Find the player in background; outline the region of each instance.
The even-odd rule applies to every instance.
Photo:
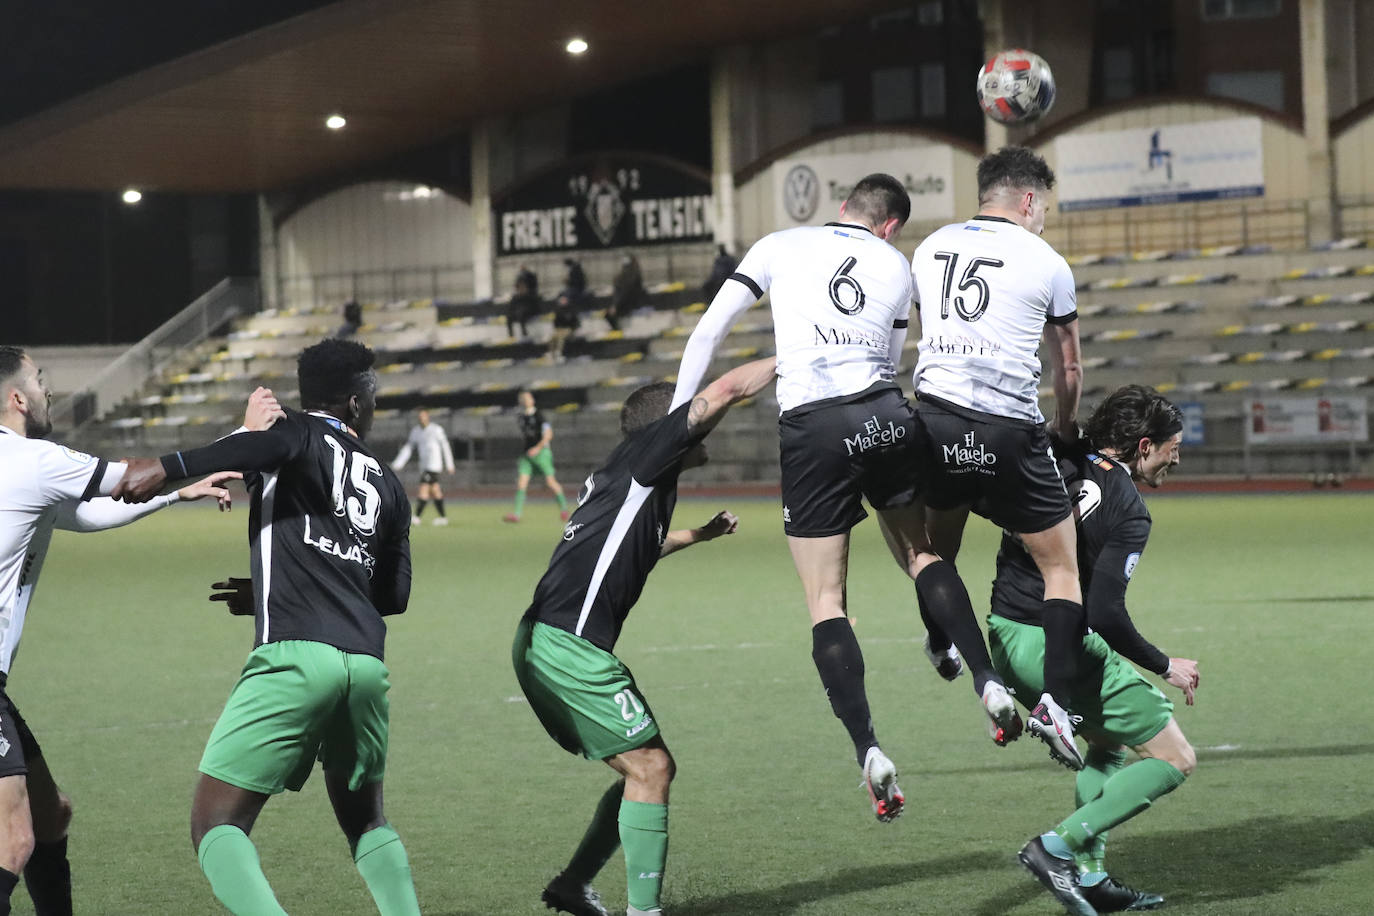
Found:
[[[910,215],[908,191],[892,175],[872,174],[858,181],[840,208],[838,222],[774,232],[756,243],[719,291],[689,338],[679,371],[674,406],[685,403],[697,389],[716,350],[736,319],[768,291],[775,327],[784,531],[805,595],[812,626],[813,659],[833,710],[851,737],[877,819],[887,822],[899,815],[904,801],[893,762],[879,747],[866,694],[864,657],[847,615],[846,583],[851,529],[865,518],[864,497],[880,513],[895,559],[912,578],[931,612],[947,618],[944,631],[956,633],[975,673],[975,686],[997,730],[1011,738],[1020,732],[1020,718],[989,658],[966,590],[951,566],[929,550],[920,500],[923,432],[894,378],[906,335],[913,294],[909,265],[891,243]]]
[[[375,410],[376,377],[372,350],[349,340],[325,340],[302,351],[297,363],[302,412],[288,410],[267,431],[239,433],[198,449],[132,461],[116,495],[128,501],[148,500],[168,481],[219,468],[244,471],[252,498],[249,537],[252,555],[251,599],[257,612],[255,646],[206,745],[192,808],[190,838],[216,897],[233,913],[266,916],[284,913],[266,880],[249,833],[267,800],[284,789],[299,790],[319,757],[329,797],[356,864],[383,916],[419,914],[406,851],[383,813],[383,782],[388,743],[389,675],[383,661],[386,616],[405,612],[410,593],[409,504],[397,476],[364,444]]]
[[[71,799],[58,788],[41,748],[7,693],[9,676],[54,530],[88,532],[120,527],[174,503],[216,496],[223,511],[230,507],[230,494],[220,484],[237,474],[218,474],[140,506],[128,506],[107,498],[125,468],[44,440],[51,431],[50,392],[41,370],[20,347],[0,346],[0,914],[10,913],[10,898],[21,871],[38,916],[69,916],[72,912],[70,865],[67,856],[67,832],[73,812]],[[265,420],[276,408],[255,393],[260,411],[250,402],[249,419],[259,413]]]
[[[657,382],[629,395],[621,412],[622,441],[584,483],[577,505],[518,629],[512,652],[516,675],[533,710],[552,738],[569,752],[605,762],[621,776],[600,800],[587,832],[566,868],[547,885],[542,898],[548,907],[584,916],[607,916],[590,882],[620,845],[624,847],[630,915],[660,912],[660,894],[667,854],[669,786],[676,768],[651,710],[628,668],[612,653],[623,626],[658,559],[685,547],[735,531],[737,519],[723,511],[698,529],[670,530],[680,472],[706,463],[703,439],[733,404],[762,390],[774,378],[774,359],[748,363],[724,374],[687,403],[671,410],[672,384]]]
[[[558,502],[561,520],[567,521],[569,514],[565,492],[555,476],[551,443],[553,439],[553,429],[536,405],[533,391],[522,388],[518,394],[519,411],[517,418],[523,441],[523,453],[517,461],[517,488],[514,501],[514,511],[504,516],[503,521],[516,524],[521,520],[526,498],[526,493],[532,474],[538,472]]]
[[[1025,147],[1008,147],[983,157],[978,166],[979,212],[971,220],[938,228],[917,247],[910,263],[920,309],[921,337],[914,381],[918,411],[930,438],[930,478],[926,485],[927,528],[936,553],[954,563],[970,509],[975,503],[994,524],[1020,535],[1044,579],[1044,623],[1047,640],[1045,690],[1028,721],[1031,732],[1046,742],[1055,756],[1075,768],[1082,765],[1066,706],[1084,620],[1075,552],[1075,532],[1067,493],[1052,455],[1037,400],[1041,366],[1038,354],[1042,333],[1047,335],[1056,405],[1053,430],[1063,441],[1077,440],[1076,416],[1082,383],[1075,286],[1070,266],[1041,237],[1054,173],[1040,156]],[[951,636],[962,649],[960,634],[939,620],[927,621],[931,650],[938,654]]]
[[[455,467],[450,442],[444,429],[437,424],[432,424],[428,410],[422,409],[417,412],[417,425],[411,429],[408,439],[392,463],[393,470],[399,472],[404,468],[413,453],[417,454],[421,474],[415,511],[410,524],[419,525],[428,500],[433,500],[437,514],[433,525],[441,526],[448,525],[439,475],[443,472],[454,475]]]
[[[1125,593],[1150,536],[1151,518],[1135,484],[1158,487],[1178,461],[1183,417],[1177,407],[1152,389],[1132,385],[1116,390],[1096,409],[1086,424],[1086,442],[1059,448],[1077,519],[1078,552],[1089,632],[1081,641],[1082,660],[1069,697],[1089,745],[1084,766],[1076,775],[1075,810],[1051,831],[1031,840],[1020,852],[1021,861],[1073,913],[1150,909],[1163,903],[1163,897],[1130,889],[1109,877],[1104,862],[1107,830],[1147,809],[1154,801],[1181,785],[1197,764],[1195,754],[1173,717],[1173,704],[1129,663],[1134,663],[1183,691],[1187,705],[1192,705],[1199,682],[1198,661],[1168,656],[1137,631],[1126,608]],[[1046,635],[1041,626],[1043,581],[1034,562],[1017,536],[1004,534],[998,555],[988,638],[996,665],[1022,697],[1035,697],[1042,691]],[[1125,767],[1125,747],[1133,748],[1142,759]]]

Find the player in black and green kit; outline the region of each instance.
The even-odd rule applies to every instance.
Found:
[[[329,797],[358,867],[383,916],[419,914],[406,851],[382,812],[382,783],[388,747],[388,672],[383,662],[385,616],[405,611],[410,593],[409,503],[396,474],[363,443],[374,413],[376,384],[372,350],[349,340],[326,340],[303,351],[298,362],[302,412],[287,411],[267,431],[239,433],[198,449],[132,462],[115,495],[132,502],[151,498],[167,481],[198,475],[201,468],[245,471],[252,499],[250,534],[253,572],[250,595],[241,590],[237,600],[252,603],[256,620],[255,646],[206,745],[192,809],[192,841],[215,895],[235,914],[285,914],[267,882],[248,834],[267,799],[285,789],[300,790],[317,758],[322,761]]]
[[[1197,661],[1168,656],[1137,632],[1125,605],[1125,591],[1150,535],[1151,518],[1135,483],[1157,488],[1177,461],[1182,427],[1180,410],[1152,389],[1129,385],[1111,394],[1087,421],[1085,442],[1059,447],[1061,469],[1072,500],[1078,528],[1078,556],[1089,633],[1083,636],[1077,678],[1071,682],[1070,708],[1089,747],[1076,779],[1075,810],[1050,831],[1029,841],[1019,854],[1022,862],[1074,914],[1152,909],[1164,898],[1122,886],[1107,874],[1103,860],[1108,829],[1138,814],[1181,784],[1196,766],[1195,754],[1173,717],[1173,704],[1132,666],[1132,662],[1181,690],[1191,706],[1199,680]],[[1004,534],[997,560],[987,638],[993,662],[1019,697],[1038,698],[1042,693],[1045,638],[1041,617],[1043,585],[1035,563],[1016,537]],[[1125,748],[1131,747],[1143,758],[1127,767]]]
[[[675,386],[664,382],[632,392],[621,411],[622,442],[585,482],[573,514],[519,626],[513,648],[515,670],[522,689],[545,729],[567,751],[605,762],[622,777],[602,797],[586,835],[568,865],[546,888],[542,898],[549,907],[583,916],[607,916],[590,882],[619,846],[624,846],[630,915],[659,912],[668,837],[668,792],[676,766],[659,732],[659,726],[628,668],[612,654],[625,620],[660,557],[694,543],[734,531],[735,518],[722,512],[700,529],[670,531],[680,472],[706,462],[702,440],[732,404],[761,390],[774,379],[775,361],[771,358],[739,366],[710,385],[689,402],[669,413]]]
[[[522,515],[526,499],[527,489],[532,476],[536,473],[540,475],[558,502],[561,520],[567,521],[569,515],[565,493],[555,474],[551,444],[553,437],[552,427],[536,405],[533,392],[523,388],[518,395],[519,412],[516,419],[521,430],[523,451],[517,462],[517,487],[514,503],[514,512],[504,516],[503,520],[509,523],[518,523]]]

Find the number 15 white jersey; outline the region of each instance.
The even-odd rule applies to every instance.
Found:
[[[1075,283],[1067,262],[1043,239],[1007,219],[983,216],[937,229],[918,246],[910,263],[920,309],[921,333],[918,364],[913,379],[915,390],[984,413],[1038,423],[1044,421],[1037,402],[1041,370],[1038,348],[1046,321],[1064,325],[1077,319]]]

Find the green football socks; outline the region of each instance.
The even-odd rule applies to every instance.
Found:
[[[381,916],[419,916],[420,911],[406,851],[399,836],[388,823],[363,834],[359,839],[354,854],[356,867],[368,886]]]
[[[526,500],[526,489],[517,489],[514,502],[514,510],[513,514],[517,517],[521,517]]]
[[[1080,808],[1099,797],[1106,782],[1125,766],[1126,754],[1122,749],[1106,749],[1090,744],[1084,758],[1084,768],[1078,772],[1075,790],[1075,805]],[[1095,835],[1084,852],[1075,857],[1081,873],[1105,873],[1103,864],[1108,833],[1104,831]]]
[[[1106,780],[1097,798],[1083,805],[1054,830],[1075,855],[1087,851],[1094,838],[1145,810],[1157,799],[1172,791],[1184,782],[1185,775],[1165,761],[1154,758],[1145,758],[1115,773]]]
[[[617,816],[623,802],[624,780],[617,780],[604,794],[597,805],[593,818],[582,840],[564,872],[567,877],[582,883],[589,883],[599,872],[620,845],[620,828]]]
[[[668,846],[668,805],[622,801],[619,810],[619,831],[626,864],[628,901],[631,907],[641,911],[654,911],[660,909],[660,897]]]
[[[568,503],[564,492],[559,492],[555,494],[560,511],[566,511]]]
[[[213,828],[203,836],[198,848],[198,858],[201,869],[209,880],[215,896],[236,916],[286,916],[286,912],[277,901],[262,871],[258,853],[248,836],[238,827],[231,825],[220,825]]]

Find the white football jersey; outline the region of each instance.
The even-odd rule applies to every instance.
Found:
[[[416,425],[412,428],[407,441],[393,463],[394,469],[399,470],[404,467],[413,452],[417,453],[420,470],[426,472],[438,472],[452,470],[454,466],[451,448],[446,432],[439,424],[432,422],[425,426]]]
[[[1067,262],[1043,239],[1007,219],[981,216],[937,229],[917,247],[911,263],[921,324],[918,364],[912,381],[916,390],[980,412],[1038,423],[1044,421],[1037,402],[1041,370],[1038,349],[1046,321],[1065,324],[1077,319],[1075,282]]]
[[[0,672],[8,673],[21,637],[26,615],[42,567],[61,504],[100,493],[107,466],[105,461],[45,440],[30,439],[0,425]]]
[[[816,401],[858,393],[881,381],[894,379],[900,355],[888,352],[893,329],[907,326],[912,300],[912,278],[902,253],[864,227],[847,223],[832,223],[818,227],[800,227],[772,233],[753,245],[731,278],[748,285],[757,297],[770,293],[777,352],[777,399],[782,412]]]

